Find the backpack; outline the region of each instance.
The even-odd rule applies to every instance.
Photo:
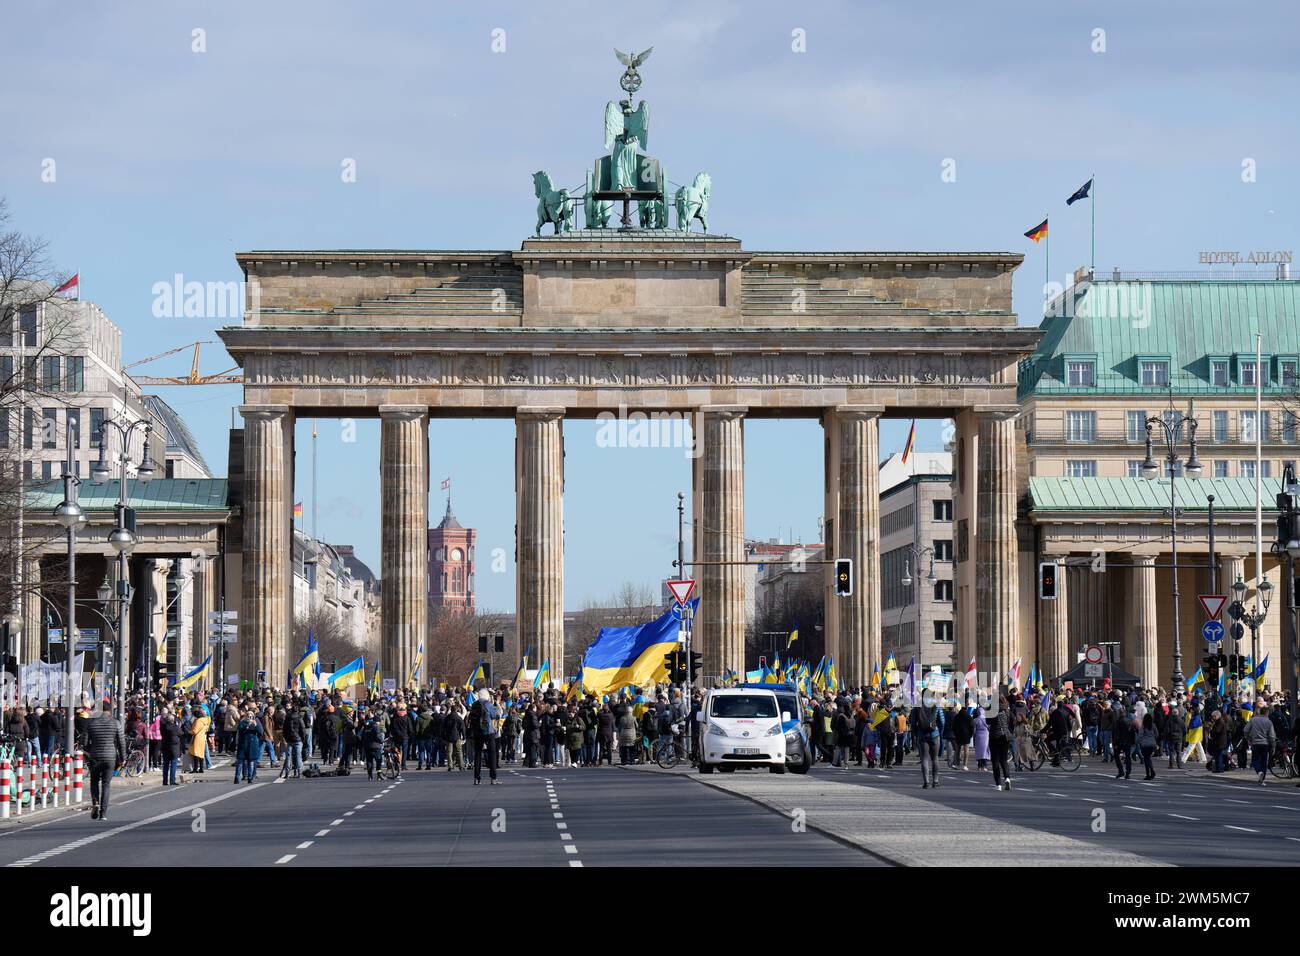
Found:
[[[934,716],[930,708],[923,706],[917,708],[917,715],[913,722],[913,731],[922,734],[930,734],[934,729]]]
[[[489,707],[481,702],[479,703],[479,712],[478,727],[481,733],[485,736],[490,735],[493,729],[493,722]]]

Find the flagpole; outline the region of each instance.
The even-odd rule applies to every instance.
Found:
[[[1045,242],[1045,272],[1044,295],[1048,295],[1048,287],[1050,284],[1050,216],[1045,216],[1046,229]]]
[[[1091,276],[1095,281],[1096,276],[1095,269],[1095,173],[1091,175],[1090,201],[1091,221]]]

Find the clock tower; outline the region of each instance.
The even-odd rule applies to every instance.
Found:
[[[474,607],[474,554],[476,531],[462,526],[452,512],[449,493],[445,515],[439,525],[428,531],[428,560],[429,576],[428,599],[430,608],[445,608],[471,611]]]

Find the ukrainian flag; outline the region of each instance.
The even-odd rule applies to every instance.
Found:
[[[1195,744],[1202,743],[1204,732],[1201,714],[1197,714],[1188,716],[1188,725],[1185,737],[1185,742],[1188,746]]]
[[[381,669],[378,657],[369,683],[369,689],[373,697],[379,697],[381,690]],[[364,684],[364,670],[361,675],[362,681]]]
[[[1205,678],[1202,669],[1199,667],[1186,682],[1186,690],[1188,694],[1191,694],[1197,685],[1205,682]]]
[[[315,690],[314,683],[309,684],[307,674],[309,670],[314,674],[319,674],[319,653],[318,644],[313,631],[309,630],[308,644],[306,649],[291,671],[293,675],[301,677],[303,685]]]
[[[543,664],[535,676],[533,684],[534,690],[545,690],[545,684],[550,681],[550,669],[549,658]]]
[[[826,668],[826,682],[830,691],[835,692],[839,690],[838,681],[833,662],[833,657],[829,657]]]
[[[341,688],[347,688],[355,684],[364,684],[364,660],[361,656],[344,665],[332,674],[327,685],[332,689]]]
[[[575,699],[580,699],[583,691],[583,671],[581,667],[578,674],[571,682],[566,692],[566,700]]]
[[[205,660],[190,671],[174,685],[176,690],[183,690],[188,688],[206,677],[212,658],[211,652]]]
[[[526,664],[526,658],[521,658],[521,662],[512,683],[511,688],[512,692],[525,676]]]
[[[783,681],[784,677],[783,669],[778,653],[774,658],[774,663],[772,669],[773,673],[778,677],[777,683]]]
[[[411,668],[411,673],[407,684],[418,684],[422,664],[423,646],[423,640],[421,640]]]
[[[826,664],[825,655],[820,660],[816,668],[811,674],[809,678],[809,683],[810,687],[815,688],[822,686],[824,680],[823,676]]]
[[[892,650],[884,666],[884,679],[886,684],[898,684],[898,669],[895,655]]]
[[[872,689],[879,689],[881,685],[881,674],[879,661],[874,666],[871,682]]]
[[[601,628],[594,642],[588,647],[581,664],[586,691],[599,695],[626,684],[643,684],[667,679],[667,668],[664,661],[665,655],[678,649],[680,621],[672,608],[655,620],[631,627]],[[699,607],[697,598],[690,601],[692,613]]]
[[[1226,695],[1226,669],[1221,668],[1219,672],[1217,691],[1221,695]]]
[[[763,679],[763,670],[755,670],[753,671],[746,671],[744,676],[746,684],[761,683]]]
[[[799,631],[797,622],[794,622],[794,626],[790,633],[787,647],[787,651],[799,638]]]
[[[475,682],[479,680],[486,680],[486,676],[482,662],[480,660],[476,665],[467,679],[465,686],[465,690],[473,691]]]
[[[1264,658],[1251,674],[1256,692],[1262,692],[1264,688],[1264,683],[1270,655],[1266,654]]]

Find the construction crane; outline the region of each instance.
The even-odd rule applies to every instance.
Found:
[[[193,355],[190,373],[185,377],[150,376],[136,375],[130,376],[140,385],[196,385],[219,384],[243,384],[243,374],[231,374],[238,372],[238,365],[222,372],[205,375],[199,374],[200,349],[203,344],[216,344],[209,340],[190,343],[124,366],[123,371],[161,359],[193,348]]]

